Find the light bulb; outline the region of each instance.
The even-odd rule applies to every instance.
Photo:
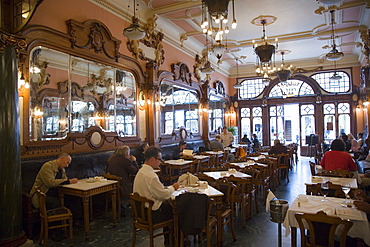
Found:
[[[237,23],[235,19],[234,19],[232,23],[232,27],[231,25],[232,29],[235,29],[237,27]]]

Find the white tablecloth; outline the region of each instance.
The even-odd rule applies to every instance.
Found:
[[[315,196],[299,195],[295,200],[290,206],[283,224],[285,228],[286,232],[285,236],[287,237],[290,233],[290,227],[299,227],[298,223],[295,218],[295,214],[298,212],[303,213],[315,213],[319,211],[323,211],[332,216],[340,217],[344,219],[349,219],[353,224],[347,235],[355,239],[357,237],[363,239],[366,244],[370,246],[370,227],[365,213],[354,208],[347,208],[340,206],[344,199],[342,198],[327,197],[327,202],[320,201],[324,198],[320,196]],[[309,200],[305,201],[300,201],[300,208],[298,205],[299,197],[305,197]]]

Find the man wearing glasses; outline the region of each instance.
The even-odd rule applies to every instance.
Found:
[[[153,210],[153,223],[157,223],[165,221],[173,218],[173,211],[171,205],[166,202],[170,197],[173,192],[179,188],[179,183],[175,183],[171,186],[165,187],[160,181],[158,176],[153,169],[158,169],[162,161],[161,150],[157,147],[152,146],[147,149],[145,153],[145,162],[141,168],[136,175],[134,182],[133,188],[133,192],[137,192],[139,195],[147,198],[154,201]],[[165,244],[169,244],[169,236],[165,234]]]

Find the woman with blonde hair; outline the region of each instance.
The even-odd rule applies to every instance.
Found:
[[[352,151],[356,151],[359,150],[360,146],[356,139],[354,137],[350,132],[347,136],[348,136],[348,140],[350,141],[351,145],[351,149]]]

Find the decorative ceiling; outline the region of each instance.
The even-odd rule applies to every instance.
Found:
[[[230,75],[235,75],[235,58],[239,58],[239,72],[245,75],[253,75],[256,58],[253,48],[253,39],[257,42],[261,40],[262,32],[262,26],[253,24],[252,20],[260,16],[272,16],[277,19],[271,24],[266,26],[266,34],[269,41],[273,42],[277,37],[279,41],[278,50],[290,50],[284,57],[286,63],[301,68],[312,69],[323,65],[325,70],[333,67],[333,62],[325,60],[325,54],[332,50],[330,9],[335,9],[335,41],[338,50],[344,53],[344,57],[337,62],[337,67],[341,68],[359,65],[365,61],[360,33],[369,29],[370,21],[370,0],[345,0],[338,6],[327,6],[319,4],[316,0],[235,0],[235,15],[237,22],[237,28],[230,31],[223,39],[223,43],[227,45],[227,52],[223,55],[221,64],[217,65],[217,58],[212,58],[213,66]],[[140,13],[139,17],[142,21],[146,21],[144,17],[158,15],[158,27],[165,35],[165,39],[171,39],[173,44],[177,42],[178,46],[185,51],[190,51],[196,54],[202,54],[202,50],[208,44],[200,26],[202,18],[202,0],[138,0]],[[132,13],[133,0],[113,0],[109,3],[127,13]],[[276,65],[279,66],[281,62],[281,56],[276,53]],[[229,7],[229,19],[231,19],[231,1]],[[215,57],[211,53],[210,57]]]

